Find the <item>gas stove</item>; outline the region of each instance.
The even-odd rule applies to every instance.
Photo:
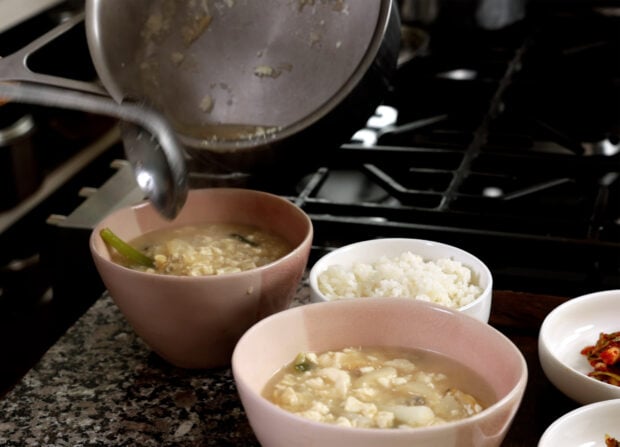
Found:
[[[314,174],[313,185],[302,199],[307,210],[314,215],[319,237],[330,232],[339,236],[329,240],[332,245],[361,238],[396,236],[427,238],[454,244],[479,255],[493,270],[496,288],[560,294],[571,296],[587,291],[619,287],[619,231],[620,56],[619,9],[537,4],[532,3],[528,19],[501,30],[489,31],[448,20],[423,30],[431,36],[422,53],[400,66],[394,85],[384,102],[386,108],[378,119],[380,126],[360,135],[362,141],[345,144],[337,151],[332,165]],[[361,179],[358,196],[341,202],[334,191],[339,191],[337,176],[353,166]]]
[[[403,18],[401,55],[396,76],[380,107],[364,127],[343,144],[320,150],[321,158],[314,164],[275,174],[249,176],[239,173],[215,177],[191,162],[190,185],[194,187],[241,186],[265,190],[288,198],[310,214],[316,231],[310,263],[328,251],[348,243],[370,238],[403,237],[430,239],[458,246],[479,256],[492,270],[495,289],[572,296],[591,291],[620,287],[620,9],[610,2],[530,2],[524,17],[499,28],[480,27],[466,2],[455,2],[430,21]],[[46,172],[42,184],[51,183],[47,177],[77,160],[84,160],[35,203],[27,203],[41,191],[2,214],[12,216],[0,234],[3,249],[0,292],[0,342],[6,358],[15,358],[15,366],[1,372],[5,383],[17,377],[102,294],[103,288],[90,259],[86,240],[95,223],[114,208],[143,199],[123,155],[123,148],[113,123],[95,117],[70,115],[93,125],[77,146],[56,139],[50,150],[70,153]],[[90,67],[84,45],[77,43],[80,64]],[[49,120],[67,116],[60,111],[44,111]],[[81,76],[93,76],[89,68]]]

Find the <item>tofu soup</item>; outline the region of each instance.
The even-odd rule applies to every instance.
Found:
[[[129,264],[127,259],[117,254],[113,254],[113,260],[121,265],[143,271],[162,274],[188,276],[217,275],[245,271],[271,263],[289,253],[293,247],[283,238],[254,226],[222,223],[182,226],[149,232],[130,241],[131,245],[153,260],[153,265],[149,267]]]
[[[339,351],[330,351],[318,354],[311,352],[300,353],[294,361],[287,365],[272,378],[263,391],[263,396],[283,409],[312,420],[344,426],[367,428],[411,428],[437,425],[466,418],[478,413],[496,401],[493,391],[477,373],[451,359],[431,351],[377,348],[349,348]]]

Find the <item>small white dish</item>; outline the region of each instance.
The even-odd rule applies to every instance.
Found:
[[[395,258],[407,251],[420,256],[426,261],[434,261],[444,258],[448,258],[459,262],[470,269],[472,273],[472,277],[481,290],[480,296],[469,304],[462,306],[458,310],[483,322],[488,322],[490,315],[492,300],[492,288],[493,284],[491,272],[483,262],[472,254],[461,249],[447,244],[428,240],[405,238],[383,238],[363,241],[344,246],[329,253],[318,260],[311,269],[309,276],[309,283],[311,291],[311,297],[314,302],[334,301],[319,290],[318,280],[319,276],[332,265],[341,265],[349,268],[354,262],[367,263],[375,263],[382,257]]]
[[[539,440],[538,447],[605,447],[605,434],[620,440],[620,399],[615,399],[593,403],[580,407],[562,416],[549,426]]]
[[[582,404],[588,404],[599,401],[613,399],[620,399],[620,387],[608,384],[587,376],[592,369],[585,356],[580,353],[583,348],[595,344],[601,332],[609,333],[620,331],[620,290],[608,290],[589,294],[574,298],[562,304],[549,313],[543,322],[539,335],[538,344],[539,359],[543,370],[549,380],[568,397]],[[616,421],[620,428],[620,416]]]

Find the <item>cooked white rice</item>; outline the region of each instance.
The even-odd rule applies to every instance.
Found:
[[[366,297],[408,297],[432,302],[453,308],[459,308],[472,302],[482,293],[471,270],[460,262],[446,258],[426,261],[420,256],[409,252],[405,252],[394,258],[382,257],[377,262],[370,264],[358,262],[349,267],[341,265],[332,265],[318,276],[318,288],[325,296],[331,299]]]

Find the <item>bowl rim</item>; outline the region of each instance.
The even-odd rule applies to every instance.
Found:
[[[565,424],[565,423],[585,413],[602,409],[606,407],[613,407],[620,410],[620,398],[616,398],[595,402],[580,406],[564,414],[551,423],[545,430],[539,440],[538,447],[545,447],[546,443],[550,442],[550,438],[557,428]]]
[[[601,291],[593,292],[572,298],[557,306],[546,316],[541,325],[538,338],[539,351],[539,357],[542,357],[543,353],[548,353],[547,360],[553,361],[554,365],[562,370],[562,372],[577,380],[584,381],[592,386],[596,386],[602,390],[610,391],[614,394],[618,393],[619,397],[610,398],[605,400],[611,400],[620,399],[620,387],[597,380],[566,364],[556,353],[551,347],[551,343],[548,334],[551,325],[555,323],[567,309],[577,308],[594,299],[607,299],[615,295],[620,301],[620,289],[610,289]],[[540,359],[541,364],[544,363],[544,359]],[[552,383],[554,381],[549,378]]]
[[[388,238],[367,239],[338,247],[326,254],[316,261],[310,270],[308,278],[309,285],[314,292],[319,296],[322,301],[327,302],[340,300],[326,297],[319,289],[318,284],[318,276],[327,268],[319,269],[324,264],[328,263],[331,258],[346,251],[351,250],[358,249],[367,245],[379,245],[382,243],[396,243],[403,242],[423,245],[431,247],[434,246],[448,249],[467,257],[478,263],[482,272],[488,279],[488,284],[473,301],[465,305],[454,309],[461,311],[466,310],[474,306],[481,301],[484,296],[492,293],[493,283],[492,273],[486,264],[479,258],[475,255],[459,247],[435,240],[416,238],[407,238],[392,237]],[[404,247],[402,252],[411,251]],[[471,270],[471,266],[462,263]]]
[[[291,417],[298,421],[319,427],[323,430],[329,430],[340,431],[344,429],[361,430],[388,435],[411,431],[429,433],[469,425],[487,417],[493,412],[506,406],[520,394],[522,400],[529,377],[529,370],[526,359],[520,349],[505,335],[495,328],[469,315],[463,313],[456,309],[450,309],[435,303],[399,297],[393,298],[372,297],[365,299],[365,302],[373,302],[398,301],[414,307],[421,306],[430,307],[432,311],[450,315],[450,318],[467,319],[482,327],[491,334],[502,339],[518,358],[522,373],[515,384],[505,396],[485,408],[481,412],[466,418],[455,421],[451,421],[435,426],[404,428],[396,431],[381,428],[343,427],[337,425],[310,420],[281,408],[258,393],[251,391],[252,397],[262,399],[272,411],[286,417]],[[345,306],[355,305],[353,300],[337,300],[333,301],[316,302],[290,308],[271,315],[259,321],[250,327],[237,342],[231,358],[231,368],[235,382],[240,379],[238,372],[239,354],[237,348],[257,330],[275,320],[284,318],[293,313],[301,312],[303,307],[312,306]],[[241,382],[238,386],[249,390],[252,388]],[[513,412],[513,416],[519,408],[515,408]]]
[[[188,196],[213,193],[217,194],[240,193],[251,195],[261,195],[289,205],[291,210],[298,214],[308,225],[308,230],[302,240],[285,255],[267,264],[248,270],[228,273],[224,275],[206,275],[198,276],[176,275],[166,275],[155,272],[146,272],[130,268],[114,262],[101,254],[96,245],[95,241],[100,238],[99,232],[102,228],[104,222],[118,214],[129,211],[138,212],[146,208],[154,209],[154,205],[146,199],[134,204],[123,206],[112,211],[99,220],[90,232],[89,239],[89,247],[92,255],[101,261],[111,265],[115,268],[138,276],[143,275],[155,276],[164,281],[212,281],[221,277],[231,278],[264,271],[272,268],[276,265],[297,255],[307,244],[311,243],[314,235],[314,230],[312,221],[308,214],[293,202],[281,196],[264,191],[246,188],[222,187],[208,187],[206,188],[193,188],[188,191]]]

